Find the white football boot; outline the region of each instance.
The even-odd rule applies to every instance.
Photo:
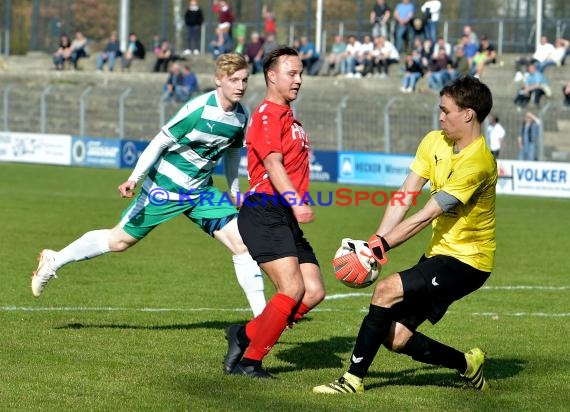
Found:
[[[53,264],[55,251],[48,249],[43,249],[38,258],[39,263],[36,271],[33,272],[32,280],[31,284],[32,294],[36,297],[40,296],[48,281],[52,278],[57,278],[56,270],[53,268]]]

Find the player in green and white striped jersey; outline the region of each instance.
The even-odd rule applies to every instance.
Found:
[[[130,177],[118,188],[122,197],[131,198],[139,181],[145,176],[140,192],[124,212],[118,225],[111,229],[96,230],[88,232],[58,252],[46,248],[40,254],[38,267],[32,278],[32,294],[39,297],[49,280],[55,277],[58,269],[68,263],[92,258],[108,252],[121,252],[134,245],[160,224],[182,214],[189,218],[206,232],[221,242],[231,251],[238,282],[244,291],[255,317],[262,312],[265,305],[263,280],[260,269],[248,253],[237,228],[237,211],[234,204],[239,191],[238,169],[240,157],[239,150],[243,145],[248,116],[240,102],[246,91],[249,74],[247,62],[239,54],[223,54],[216,60],[215,90],[188,101],[161,129],[141,155]],[[231,194],[223,193],[213,185],[212,175],[215,165],[224,156],[224,168]]]

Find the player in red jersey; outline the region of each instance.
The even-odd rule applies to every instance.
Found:
[[[295,322],[323,300],[325,295],[324,286],[317,260],[312,248],[304,236],[299,224],[313,221],[313,212],[310,206],[300,203],[309,186],[309,143],[307,135],[301,124],[294,116],[290,104],[297,98],[302,82],[303,66],[296,50],[286,46],[281,46],[270,53],[264,60],[264,74],[267,87],[267,96],[253,114],[246,138],[248,153],[248,171],[250,178],[250,193],[244,200],[238,219],[238,228],[252,256],[274,283],[277,291],[262,313],[245,325],[232,325],[227,329],[228,351],[224,361],[224,372],[261,378],[272,378],[270,374],[262,368],[262,361],[277,341],[288,324]]]

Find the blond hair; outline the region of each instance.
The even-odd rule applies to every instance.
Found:
[[[216,61],[216,77],[231,76],[236,72],[243,69],[248,69],[248,63],[242,55],[235,53],[227,53],[219,56]]]

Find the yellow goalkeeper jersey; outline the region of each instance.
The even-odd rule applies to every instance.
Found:
[[[498,179],[496,162],[486,144],[483,135],[455,155],[453,149],[453,141],[447,138],[442,131],[432,131],[425,136],[419,146],[411,168],[417,175],[430,180],[430,189],[432,196],[441,190],[457,198],[461,203],[453,209],[441,215],[432,222],[433,235],[425,256],[444,255],[451,256],[477,269],[488,272],[492,271],[496,247],[495,232],[496,223],[495,215],[496,184]]]

